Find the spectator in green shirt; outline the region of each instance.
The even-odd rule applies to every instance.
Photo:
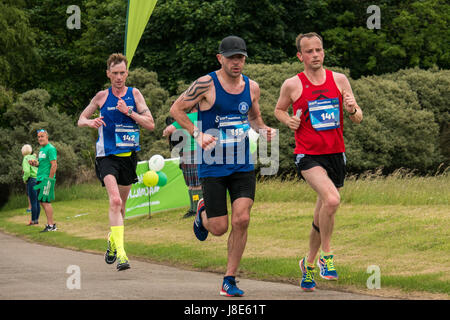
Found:
[[[37,186],[41,185],[38,199],[40,199],[41,204],[46,214],[47,220],[47,224],[42,232],[55,231],[57,230],[53,217],[53,208],[51,202],[54,198],[54,194],[55,176],[57,168],[57,150],[49,141],[48,131],[41,129],[37,131],[37,135],[38,141],[41,147],[39,153],[38,160],[30,161],[28,162],[32,165],[38,167],[37,176]]]
[[[38,220],[40,215],[40,205],[38,199],[38,195],[37,191],[33,189],[36,184],[37,171],[38,171],[37,167],[31,166],[29,162],[31,160],[37,160],[35,155],[32,153],[32,149],[31,145],[27,144],[22,147],[23,162],[22,160],[23,180],[26,185],[27,194],[29,202],[29,206],[31,214],[31,219],[28,225],[38,224]]]

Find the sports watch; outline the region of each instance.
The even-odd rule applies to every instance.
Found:
[[[132,107],[128,107],[127,115],[130,116],[131,116],[132,112],[133,112],[133,108]]]
[[[192,135],[195,140],[199,135],[199,129],[197,128],[195,128]]]

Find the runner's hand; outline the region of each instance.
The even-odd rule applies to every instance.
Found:
[[[89,123],[89,127],[96,129],[100,128],[102,125],[106,127],[106,125],[104,121],[103,120],[104,116],[96,118],[95,119],[91,119]]]
[[[214,148],[218,139],[217,137],[212,136],[212,135],[201,132],[199,132],[199,136],[197,138],[197,143],[205,150],[210,150]]]
[[[272,138],[276,136],[277,132],[277,130],[269,127],[265,127],[267,128],[261,129],[260,128],[259,132],[269,143],[272,139]]]
[[[344,106],[347,112],[352,113],[354,112],[357,107],[357,104],[355,99],[354,96],[347,92],[346,92],[344,88],[342,93]]]
[[[295,131],[299,128],[301,120],[300,119],[301,111],[302,110],[298,109],[296,115],[293,116],[289,118],[288,122],[288,126],[291,130]]]
[[[127,105],[125,101],[121,98],[119,98],[118,103],[116,107],[117,110],[124,114],[127,114],[128,110],[129,107]]]

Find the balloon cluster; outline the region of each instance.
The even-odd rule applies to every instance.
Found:
[[[167,177],[165,173],[161,171],[164,166],[164,158],[160,155],[153,155],[149,160],[149,166],[150,170],[146,172],[143,176],[143,183],[148,187],[159,186],[161,187],[167,184]]]

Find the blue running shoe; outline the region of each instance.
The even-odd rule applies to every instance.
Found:
[[[221,288],[220,295],[230,297],[241,297],[244,295],[244,291],[240,290],[237,286],[236,284],[235,277],[229,276],[228,277],[224,277],[223,283]]]
[[[337,280],[338,278],[337,272],[335,266],[334,267],[333,255],[328,255],[330,256],[322,256],[319,258],[317,263],[320,269],[320,275],[323,279],[330,280]]]
[[[193,229],[194,233],[198,240],[202,241],[206,240],[206,239],[208,235],[208,231],[204,227],[202,223],[201,213],[204,209],[205,211],[205,206],[203,198],[199,200],[197,208],[197,213],[195,217],[193,225]]]
[[[299,261],[299,266],[301,270],[302,274],[302,279],[300,285],[303,290],[307,292],[311,292],[315,290],[316,284],[314,280],[314,268],[306,265],[306,257]]]

